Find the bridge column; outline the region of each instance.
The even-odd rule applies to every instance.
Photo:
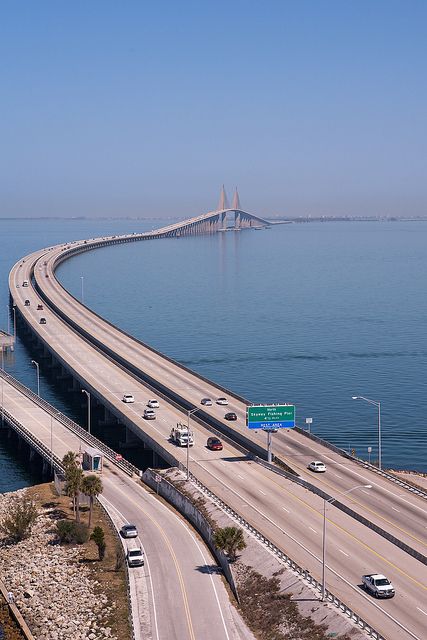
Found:
[[[236,229],[240,229],[242,225],[241,224],[241,215],[240,211],[236,211],[234,212],[235,216],[235,222],[234,226]]]

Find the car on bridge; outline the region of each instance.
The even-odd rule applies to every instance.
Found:
[[[326,466],[323,462],[319,461],[313,461],[309,463],[308,468],[311,471],[320,473],[322,472],[326,472]]]
[[[39,323],[40,324],[41,324],[45,325],[46,323],[47,322],[45,317],[41,317]]]
[[[30,306],[30,300],[28,299],[26,299],[24,303],[25,306]]]
[[[229,412],[224,415],[225,419],[229,421],[235,421],[237,420],[237,416],[236,413],[233,412]]]
[[[133,524],[126,524],[121,527],[120,532],[120,533],[123,538],[136,538],[138,535],[137,527]]]
[[[202,398],[201,403],[201,405],[208,406],[212,406],[212,400],[209,398]]]
[[[135,401],[134,396],[131,394],[124,394],[122,400],[125,403],[134,403]]]
[[[154,410],[152,409],[145,409],[144,412],[143,417],[148,420],[152,420],[156,419],[156,414]]]
[[[147,407],[152,408],[159,408],[160,406],[158,400],[154,399],[150,399],[147,403]]]
[[[38,304],[37,306],[37,310],[43,310],[43,306],[42,304]]]
[[[216,404],[226,406],[224,405],[228,405],[228,401],[227,398],[223,397],[221,397],[216,400]]]
[[[207,445],[206,445],[208,449],[214,451],[221,450],[223,449],[223,445],[220,439],[216,437],[209,437],[207,440]]]

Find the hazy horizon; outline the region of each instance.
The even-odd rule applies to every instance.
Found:
[[[166,1],[160,4],[103,2],[60,4],[48,0],[41,4],[3,5],[1,12],[2,102],[1,137],[0,218],[98,217],[102,218],[183,219],[216,209],[223,182],[230,198],[237,184],[242,208],[262,216],[311,217],[328,216],[423,216],[427,214],[426,161],[426,3],[418,0],[407,3],[396,0],[321,3],[305,0],[298,3],[275,0],[261,5],[241,1],[202,3]]]

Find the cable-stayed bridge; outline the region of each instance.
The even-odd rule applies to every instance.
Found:
[[[230,207],[229,204],[224,185],[221,190],[219,202],[217,209],[183,221],[178,222],[156,230],[155,237],[177,237],[191,235],[213,234],[213,233],[251,228],[264,228],[269,227],[272,223],[260,217],[241,208],[239,195],[236,187]]]

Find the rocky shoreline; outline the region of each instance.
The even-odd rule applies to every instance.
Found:
[[[81,546],[63,546],[58,544],[55,532],[55,523],[58,518],[64,515],[53,500],[45,502],[45,496],[41,494],[41,487],[48,487],[51,492],[49,484],[0,495],[0,521],[6,515],[15,496],[30,495],[38,504],[39,515],[29,538],[16,544],[7,544],[4,534],[0,533],[0,576],[7,589],[13,594],[14,601],[31,630],[36,640],[87,640],[120,640],[107,622],[115,613],[116,603],[100,590],[100,584],[91,566],[96,562],[88,562],[85,556],[86,548]]]

